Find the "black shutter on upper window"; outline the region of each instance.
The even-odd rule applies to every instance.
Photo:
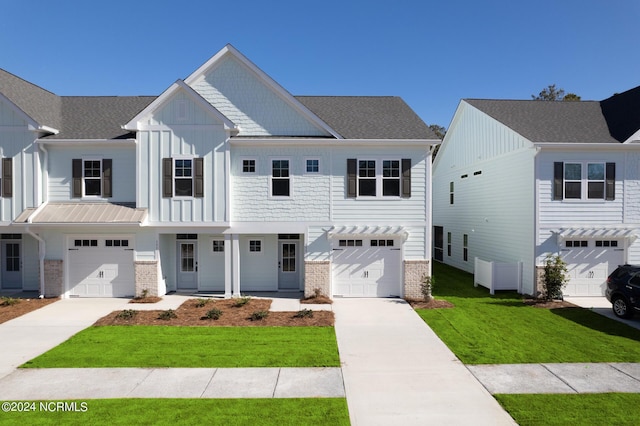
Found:
[[[82,198],[82,159],[72,159],[72,198]]]
[[[3,158],[2,161],[2,196],[8,198],[12,198],[12,158]]]
[[[199,198],[204,197],[204,181],[203,158],[195,158],[194,161],[195,168],[194,179],[194,196]]]
[[[356,198],[357,194],[357,159],[347,159],[347,198]]]
[[[169,198],[173,196],[173,187],[172,183],[173,173],[173,163],[172,158],[162,158],[162,196],[165,197],[169,197]]]
[[[606,163],[606,171],[605,200],[615,200],[615,163]]]
[[[563,162],[554,162],[554,173],[553,196],[553,200],[563,200],[563,177],[564,173],[563,166]]]
[[[102,159],[102,197],[106,198],[110,198],[113,196],[112,191],[112,159]]]
[[[402,159],[401,165],[402,167],[402,188],[401,194],[403,198],[411,198],[411,159]]]

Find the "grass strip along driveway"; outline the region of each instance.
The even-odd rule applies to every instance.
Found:
[[[211,368],[238,367],[335,367],[340,366],[336,337],[333,327],[189,327],[167,326],[94,326],[80,332],[62,344],[24,364],[24,368],[74,368],[161,367]]]
[[[55,405],[45,400],[45,406],[50,406],[54,409],[44,413],[40,408],[39,402],[35,402],[37,409],[32,411],[0,413],[0,424],[29,425],[103,424],[114,425],[174,425],[179,424],[252,425],[296,426],[301,425],[350,425],[346,399],[325,398],[312,400],[306,399],[112,399],[81,401],[62,401],[67,404],[75,403],[78,411],[55,410]]]
[[[456,355],[466,364],[556,363],[581,362],[640,362],[640,331],[586,309],[576,308],[543,309],[524,304],[521,295],[514,292],[499,292],[492,297],[486,288],[473,288],[473,275],[437,262],[433,264],[433,273],[436,280],[434,291],[435,298],[444,298],[456,306],[450,309],[416,310],[423,319]]]

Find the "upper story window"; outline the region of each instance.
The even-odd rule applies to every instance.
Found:
[[[449,187],[449,202],[452,206],[454,203],[454,182],[450,182]]]
[[[204,163],[202,158],[163,158],[162,163],[162,192],[163,197],[194,197],[199,198],[204,196]]]
[[[256,171],[256,160],[254,159],[243,159],[242,162],[242,172],[245,173],[255,173]]]
[[[615,200],[615,163],[593,162],[556,162],[554,165],[554,199],[557,200]]]
[[[272,162],[271,191],[271,195],[281,197],[290,197],[290,175],[289,160],[285,159],[274,159]]]
[[[12,158],[2,158],[0,165],[1,169],[0,174],[0,196],[7,198],[12,197]]]
[[[311,158],[313,159],[306,159],[305,162],[305,172],[309,174],[316,174],[320,172],[320,160],[316,158]]]
[[[400,197],[407,198],[411,196],[411,159],[347,159],[347,198],[368,197]]]
[[[107,198],[112,197],[112,159],[100,159],[90,158],[88,159],[72,159],[72,198],[79,198],[87,197],[92,198],[98,197]]]

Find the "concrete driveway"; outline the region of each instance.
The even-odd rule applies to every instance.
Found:
[[[623,319],[615,316],[612,310],[611,303],[604,297],[565,297],[565,301],[572,303],[583,308],[592,310],[592,311],[609,318],[626,324],[633,328],[640,329],[640,312],[634,317],[630,319]]]

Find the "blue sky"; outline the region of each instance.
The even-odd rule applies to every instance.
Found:
[[[294,95],[400,95],[425,122],[448,126],[460,98],[529,99],[551,83],[590,100],[599,100],[640,85],[640,2],[636,0],[440,0],[369,0],[293,0],[165,1],[111,0],[103,2],[67,0],[0,0],[3,23],[0,27],[0,67],[59,95],[158,95],[178,78],[185,78],[229,42]]]

